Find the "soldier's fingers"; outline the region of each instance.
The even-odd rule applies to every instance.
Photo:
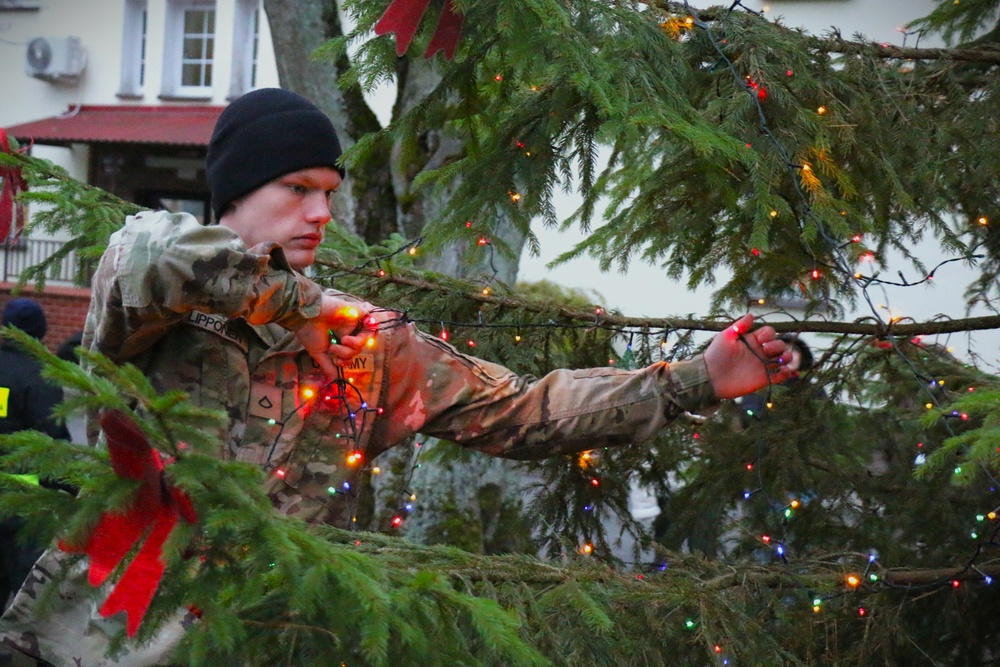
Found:
[[[329,355],[325,353],[311,354],[312,357],[321,370],[322,370],[329,380],[337,380],[339,376],[338,370],[329,356]]]
[[[346,335],[339,339],[337,342],[340,346],[350,348],[356,351],[359,351],[366,345],[367,341],[370,337],[369,335]]]
[[[765,325],[756,330],[751,334],[757,342],[763,345],[764,344],[775,340],[777,335],[775,330],[770,325]]]
[[[780,355],[785,351],[786,347],[785,342],[777,339],[762,343],[761,348],[766,357],[775,357]]]
[[[344,346],[336,345],[331,345],[328,351],[330,356],[332,356],[334,363],[339,366],[344,366],[350,363],[357,355],[359,351],[355,349]]]

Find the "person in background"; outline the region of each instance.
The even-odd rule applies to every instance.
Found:
[[[78,363],[79,360],[76,354],[76,349],[82,345],[83,331],[79,330],[68,337],[59,345],[56,351],[56,356],[64,360]]]
[[[82,409],[66,416],[66,426],[69,432],[71,441],[77,444],[87,444],[86,415]],[[61,359],[75,363],[81,363],[76,351],[82,344],[83,331],[79,330],[70,335],[60,343],[56,350],[56,356]],[[67,395],[73,395],[73,389],[66,389]]]
[[[787,359],[786,367],[790,371],[789,377],[780,385],[792,389],[797,388],[804,382],[808,382],[803,378],[812,371],[815,362],[812,352],[808,344],[798,336],[794,334],[782,334],[776,337],[785,342],[787,351],[783,356]],[[739,404],[741,408],[740,419],[740,428],[748,428],[752,422],[762,419],[767,409],[767,390],[746,395],[739,399]]]
[[[5,339],[0,344],[0,434],[8,434],[30,429],[41,431],[56,439],[69,439],[69,433],[64,425],[52,419],[52,409],[64,399],[62,389],[42,378],[40,362]],[[0,521],[0,606],[6,606],[7,599],[20,587],[43,548],[20,535],[22,522],[17,517]],[[15,298],[5,306],[1,324],[13,326],[40,340],[46,335],[47,323],[43,309],[36,301],[26,298]],[[30,483],[39,483],[38,474],[22,475],[23,480]]]

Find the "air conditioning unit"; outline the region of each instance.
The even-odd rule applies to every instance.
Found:
[[[87,62],[86,54],[78,37],[36,37],[28,43],[26,54],[26,74],[52,83],[77,84]]]

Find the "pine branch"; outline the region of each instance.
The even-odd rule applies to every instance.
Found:
[[[97,204],[134,212],[141,210],[139,206],[121,198],[99,187],[78,180],[70,176],[62,169],[49,161],[14,152],[15,153],[0,153],[0,164],[23,168],[31,178],[30,184],[34,187],[50,187],[59,184],[70,186],[75,190],[91,193],[96,197]]]
[[[460,298],[474,303],[514,308],[576,321],[596,328],[675,331],[680,330],[715,332],[725,330],[733,321],[683,317],[651,318],[628,317],[603,311],[598,317],[594,312],[560,306],[553,308],[551,303],[538,303],[512,296],[503,296],[495,293],[483,294],[481,284],[450,279],[434,280],[427,274],[394,270],[381,275],[377,272],[360,271],[342,262],[323,259],[316,264],[335,271],[349,273],[372,284],[389,283],[417,289],[449,299]],[[768,322],[777,332],[800,333],[823,333],[865,336],[881,338],[889,336],[909,337],[993,329],[1000,327],[1000,315],[952,319],[938,319],[922,322],[866,322],[867,318],[852,322],[809,320]]]
[[[863,55],[880,59],[903,60],[924,60],[929,61],[938,60],[995,65],[1000,64],[1000,49],[992,46],[943,48],[923,48],[899,46],[885,43],[863,42],[846,40],[838,35],[826,38],[813,38],[809,40],[810,46],[820,53],[837,53],[847,55]]]
[[[835,33],[827,37],[818,37],[785,27],[775,23],[787,37],[799,37],[803,42],[803,47],[821,53],[851,55],[863,55],[879,59],[896,60],[939,60],[976,63],[991,65],[1000,64],[1000,49],[992,45],[972,47],[962,46],[951,48],[926,48],[908,47],[870,41],[848,40]],[[650,3],[672,13],[682,15],[690,15],[707,24],[724,20],[730,16],[731,10],[721,7],[702,9],[693,8],[685,3],[675,2],[665,2],[661,1]]]

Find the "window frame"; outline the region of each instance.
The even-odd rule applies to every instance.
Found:
[[[146,70],[148,63],[148,0],[125,0],[120,80],[118,97],[141,97],[144,91]]]
[[[164,47],[162,92],[160,97],[199,100],[211,100],[216,74],[216,58],[215,47],[217,42],[218,24],[218,14],[216,2],[212,0],[167,0],[167,10]],[[185,20],[187,11],[212,11],[212,28],[210,32],[202,33],[211,44],[211,56],[199,61],[211,68],[210,81],[205,85],[187,85],[183,84],[184,51],[186,32]]]
[[[228,99],[232,100],[256,88],[259,53],[260,30],[263,11],[261,0],[236,0],[235,5],[233,40],[232,67]]]

